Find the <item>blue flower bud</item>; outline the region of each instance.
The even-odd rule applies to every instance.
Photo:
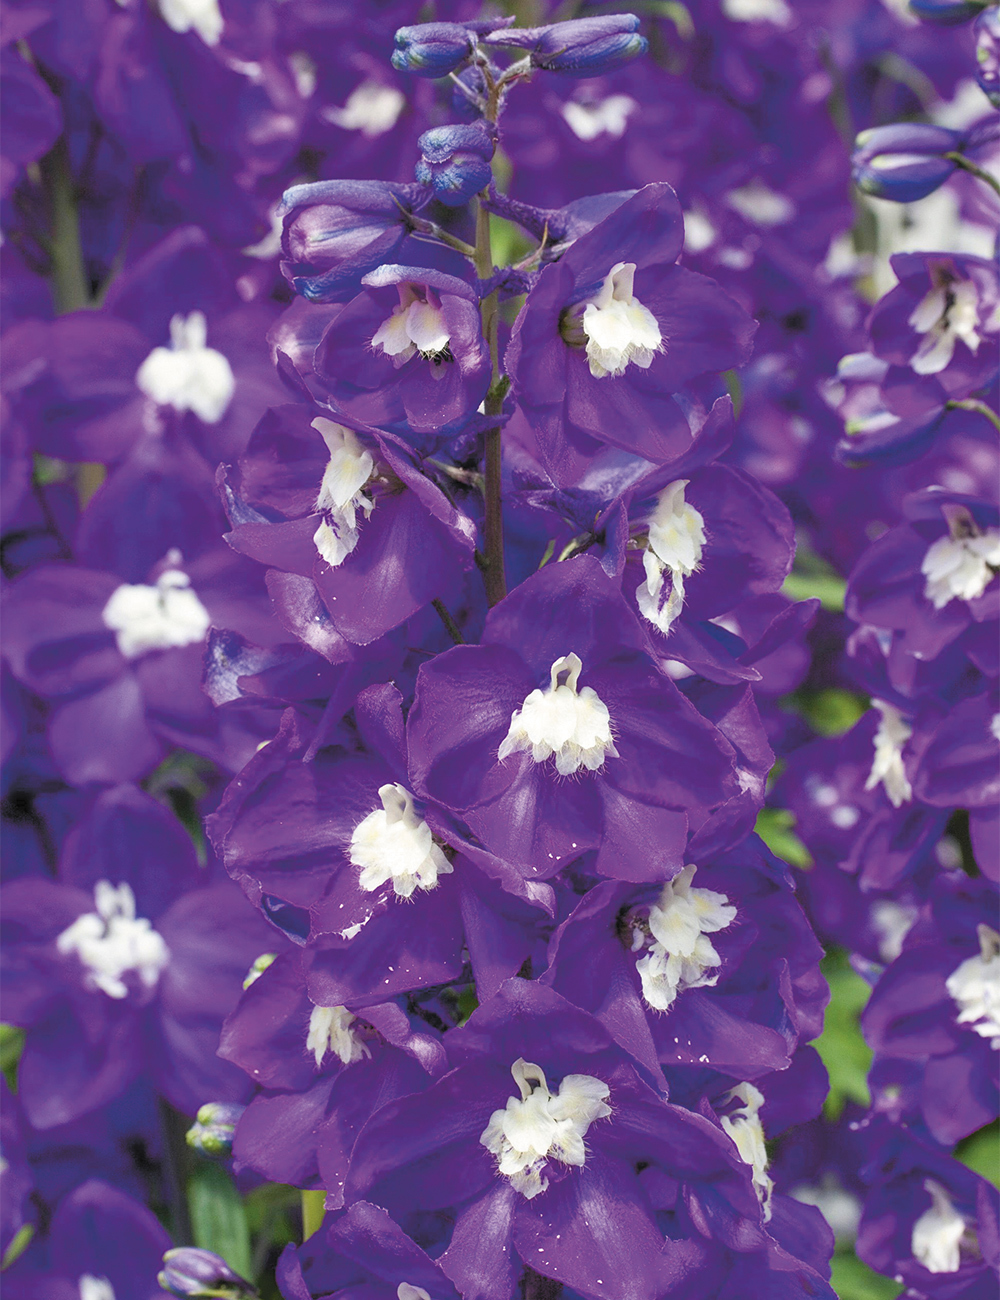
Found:
[[[468,58],[475,46],[475,36],[462,23],[436,22],[403,27],[397,30],[394,40],[395,46],[391,61],[394,68],[430,78],[439,78],[458,68]]]
[[[227,1157],[231,1154],[235,1127],[246,1107],[235,1103],[214,1102],[205,1104],[198,1110],[195,1124],[186,1133],[187,1144],[201,1154],[214,1157]]]
[[[852,162],[855,183],[864,193],[898,202],[909,203],[925,197],[934,191],[953,174],[956,164],[942,155],[960,150],[963,140],[963,134],[939,126],[917,123],[901,123],[862,131],[857,137]]]
[[[231,1269],[222,1257],[210,1251],[193,1247],[181,1247],[168,1250],[163,1257],[164,1268],[157,1276],[157,1284],[171,1295],[189,1300],[200,1300],[217,1297],[221,1300],[253,1300],[260,1295],[253,1285]]]
[[[496,144],[496,133],[486,121],[477,121],[470,124],[455,124],[431,129],[422,134],[418,141],[421,157],[416,165],[415,174],[419,182],[432,186],[439,201],[448,206],[459,207],[487,186],[492,177],[491,162]]]
[[[909,8],[918,18],[944,26],[960,25],[974,19],[992,0],[909,0]]]
[[[580,77],[596,77],[612,71],[648,49],[648,41],[638,33],[639,21],[637,16],[625,13],[571,20],[531,29],[515,29],[485,37],[488,44],[518,45],[528,49],[532,66],[539,69]]]
[[[994,107],[1000,108],[1000,10],[994,7],[985,11],[977,18],[974,29],[976,36],[976,57],[977,67],[976,76],[978,84]]]

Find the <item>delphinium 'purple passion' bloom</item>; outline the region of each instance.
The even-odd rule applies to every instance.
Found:
[[[542,878],[555,872],[563,861],[597,849],[596,870],[602,875],[635,880],[665,879],[680,866],[687,822],[696,825],[738,788],[732,747],[656,668],[646,651],[644,634],[600,564],[588,556],[548,566],[528,580],[489,615],[481,646],[458,646],[421,668],[408,727],[411,770],[419,793],[459,813],[497,856],[528,865]]]
[[[696,376],[740,364],[747,356],[754,326],[747,314],[712,281],[675,264],[683,244],[683,216],[675,194],[666,184],[648,185],[587,234],[580,236],[556,264],[544,268],[515,326],[507,359],[518,400],[530,422],[548,437],[566,430],[617,445],[654,461],[669,461],[687,450],[691,433],[671,395]]]

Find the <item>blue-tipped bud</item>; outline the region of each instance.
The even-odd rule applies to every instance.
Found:
[[[961,25],[974,19],[993,0],[909,0],[909,7],[912,13],[921,19],[943,26]]]
[[[256,1300],[259,1293],[251,1283],[233,1271],[222,1257],[210,1251],[193,1247],[182,1247],[169,1250],[163,1256],[164,1269],[157,1276],[157,1283],[165,1291],[184,1300],[207,1300],[214,1297],[223,1300]]]
[[[448,206],[459,207],[487,186],[492,176],[490,163],[496,147],[496,132],[485,120],[466,124],[457,124],[433,128],[422,134],[418,141],[421,157],[416,166],[415,173],[417,181],[433,187],[437,200]]]
[[[902,123],[862,131],[857,137],[852,162],[855,183],[864,193],[897,202],[912,202],[925,197],[940,187],[954,172],[956,164],[943,155],[960,150],[964,138],[961,133],[930,124]]]
[[[213,1157],[227,1157],[231,1155],[235,1126],[245,1110],[245,1106],[234,1103],[214,1102],[205,1104],[198,1110],[195,1123],[186,1133],[187,1144],[202,1155]]]
[[[639,18],[632,14],[614,14],[603,16],[571,20],[537,28],[509,30],[485,37],[486,43],[521,46],[528,49],[532,66],[542,70],[578,77],[595,77],[611,72],[648,49],[648,41],[638,33]]]
[[[977,71],[976,76],[978,84],[994,107],[1000,108],[1000,9],[994,7],[985,11],[977,18],[975,26]]]
[[[463,64],[475,48],[475,35],[461,23],[435,22],[399,28],[395,34],[395,48],[390,61],[395,69],[431,78],[439,78],[455,70]]]

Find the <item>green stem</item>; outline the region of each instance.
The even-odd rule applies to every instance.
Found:
[[[983,401],[976,399],[963,399],[961,400],[951,400],[945,403],[947,410],[963,410],[978,413],[986,417],[1000,433],[1000,416]]]
[[[41,162],[40,167],[49,198],[51,241],[51,273],[54,304],[59,315],[90,307],[90,291],[83,258],[75,190],[67,146],[64,138],[60,138]]]
[[[301,1200],[303,1227],[303,1241],[307,1240],[319,1230],[322,1225],[325,1213],[325,1198],[326,1194],[324,1190],[301,1190]]]
[[[1000,196],[1000,182],[988,172],[981,168],[959,152],[950,152],[943,155],[947,160],[951,161],[959,168],[966,171],[975,176],[993,189]]]
[[[434,599],[431,603],[455,645],[465,644],[458,626],[445,605],[438,599]]]
[[[194,1240],[186,1192],[187,1174],[190,1162],[190,1153],[185,1136],[190,1121],[172,1107],[165,1099],[159,1097],[158,1105],[163,1145],[163,1163],[164,1189],[169,1209],[174,1242],[178,1245],[193,1244]]]

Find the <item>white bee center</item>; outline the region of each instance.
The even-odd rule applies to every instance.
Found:
[[[689,480],[679,480],[670,484],[659,493],[654,511],[649,521],[647,546],[643,552],[643,563],[647,580],[637,588],[637,603],[641,613],[663,633],[667,634],[681,612],[684,599],[684,579],[700,568],[706,537],[703,516],[683,498]]]
[[[220,10],[219,0],[158,0],[158,5],[163,19],[174,32],[183,33],[193,29],[206,45],[213,46],[219,42],[223,31],[224,23]]]
[[[926,1179],[924,1185],[925,1189],[931,1196],[933,1204],[918,1217],[912,1229],[911,1248],[914,1258],[931,1273],[956,1273],[961,1265],[961,1242],[967,1231],[966,1221],[955,1209],[945,1189],[934,1180]]]
[[[763,1210],[764,1221],[770,1220],[773,1182],[767,1172],[768,1161],[762,1124],[759,1118],[759,1111],[765,1101],[763,1095],[752,1083],[742,1082],[726,1094],[725,1102],[738,1098],[743,1104],[721,1118],[721,1126],[735,1144],[741,1159],[752,1168],[752,1181]]]
[[[915,922],[918,914],[917,909],[912,905],[889,899],[879,899],[873,903],[870,913],[871,923],[879,938],[879,954],[883,962],[888,963],[893,961],[901,954],[905,938]]]
[[[612,736],[609,710],[591,687],[577,688],[583,661],[573,652],[554,661],[550,673],[550,685],[546,690],[536,689],[527,696],[521,708],[512,714],[510,728],[498,751],[499,762],[516,752],[529,751],[534,761],[539,764],[554,755],[557,773],[570,776],[582,767],[594,772],[602,767],[607,756],[619,757]]]
[[[980,946],[980,953],[963,961],[946,981],[946,989],[959,1008],[958,1023],[968,1025],[977,1035],[989,1039],[993,1048],[1000,1050],[1000,933],[981,923],[977,929]]]
[[[383,322],[371,340],[372,349],[379,349],[392,359],[393,365],[397,370],[417,354],[434,363],[433,374],[442,375],[441,362],[452,359],[449,347],[450,335],[445,323],[439,297],[431,288],[409,284],[397,285],[399,304],[388,319]]]
[[[891,803],[897,808],[912,799],[912,788],[905,771],[902,748],[912,735],[912,728],[893,705],[874,698],[871,704],[882,714],[874,739],[875,758],[864,788],[869,791],[875,789],[881,782]]]
[[[369,1048],[351,1027],[356,1017],[343,1006],[314,1006],[310,1016],[306,1045],[306,1050],[313,1054],[317,1070],[321,1067],[327,1052],[331,1051],[343,1064],[348,1065],[371,1055]]]
[[[568,126],[581,141],[590,142],[602,135],[608,135],[617,140],[624,135],[630,115],[638,108],[637,102],[628,95],[616,94],[597,102],[583,103],[571,100],[564,103],[561,112]]]
[[[1000,315],[994,313],[993,319],[980,323],[978,290],[972,280],[949,280],[928,291],[908,317],[908,324],[923,338],[910,360],[910,366],[917,374],[937,374],[946,368],[953,358],[956,342],[960,340],[975,354],[982,341],[980,333],[994,333],[1000,326]]]
[[[123,977],[135,973],[146,990],[155,988],[162,971],[170,961],[170,952],[162,937],[146,918],[137,918],[134,893],[126,882],[114,887],[106,880],[99,880],[94,888],[95,911],[81,915],[56,938],[56,949],[63,956],[75,954],[86,969],[85,982],[88,988],[102,991],[115,1000],[127,998],[130,990]]]
[[[330,454],[314,508],[324,516],[312,539],[321,558],[332,567],[338,567],[356,547],[359,539],[358,511],[368,518],[375,505],[361,490],[374,473],[374,458],[361,444],[353,430],[322,417],[312,420],[312,426],[322,436]]]
[[[791,23],[793,15],[785,0],[723,0],[723,11],[730,20],[741,22],[751,22],[766,21],[780,27],[786,27]]]
[[[206,318],[202,312],[196,310],[186,317],[179,314],[172,317],[170,324],[170,347],[155,347],[136,372],[135,382],[141,391],[159,405],[171,406],[178,412],[191,411],[205,423],[213,424],[221,420],[228,408],[235,392],[235,380],[229,361],[221,352],[206,346],[207,331]]]
[[[400,784],[385,784],[378,791],[383,806],[369,814],[353,831],[350,849],[350,861],[361,869],[359,884],[364,891],[374,891],[390,880],[397,897],[409,898],[416,889],[429,890],[437,886],[439,875],[452,874],[453,867],[441,849],[434,841],[430,827],[414,810],[413,796]]]
[[[80,1300],[116,1300],[114,1289],[111,1283],[107,1277],[99,1277],[89,1274],[82,1274],[78,1280]]]
[[[320,110],[321,117],[344,130],[357,131],[367,138],[375,138],[388,132],[394,127],[405,105],[405,95],[395,87],[372,80],[365,80],[348,97],[343,107],[327,106]]]
[[[1000,529],[990,528],[982,532],[943,536],[930,546],[921,564],[921,571],[926,580],[924,594],[937,610],[943,608],[953,599],[972,600],[982,596],[1000,566]]]
[[[521,1097],[509,1097],[505,1108],[494,1111],[479,1141],[497,1158],[498,1172],[508,1178],[512,1186],[527,1199],[532,1199],[548,1187],[545,1167],[548,1160],[556,1160],[566,1165],[583,1167],[586,1157],[584,1139],[592,1122],[611,1115],[611,1108],[605,1104],[610,1090],[600,1079],[586,1075],[567,1075],[554,1095],[550,1092],[543,1072],[539,1066],[518,1058],[511,1070]]]
[[[204,641],[211,623],[211,617],[191,587],[188,575],[180,570],[171,568],[162,572],[155,585],[137,584],[122,584],[111,595],[102,612],[102,621],[107,628],[115,632],[118,649],[128,659],[137,658],[151,651],[178,648]]]
[[[796,207],[788,197],[771,189],[758,179],[745,186],[730,191],[725,195],[727,205],[751,224],[766,228],[775,227],[789,222],[796,215]]]
[[[586,340],[586,351],[591,374],[598,378],[623,375],[630,363],[648,369],[655,354],[663,349],[663,340],[658,322],[649,310],[633,294],[633,284],[636,267],[634,263],[616,263],[605,278],[596,296],[587,302],[580,321]]]
[[[636,962],[645,1002],[655,1010],[668,1011],[680,993],[689,988],[715,986],[720,974],[721,958],[707,936],[727,928],[737,916],[737,908],[730,904],[726,895],[709,889],[691,887],[696,866],[689,864],[674,879],[665,885],[657,902],[649,911],[647,935],[645,928],[633,927],[632,951],[649,948]]]
[[[424,1288],[405,1282],[401,1282],[397,1288],[397,1300],[432,1300],[429,1294]]]

